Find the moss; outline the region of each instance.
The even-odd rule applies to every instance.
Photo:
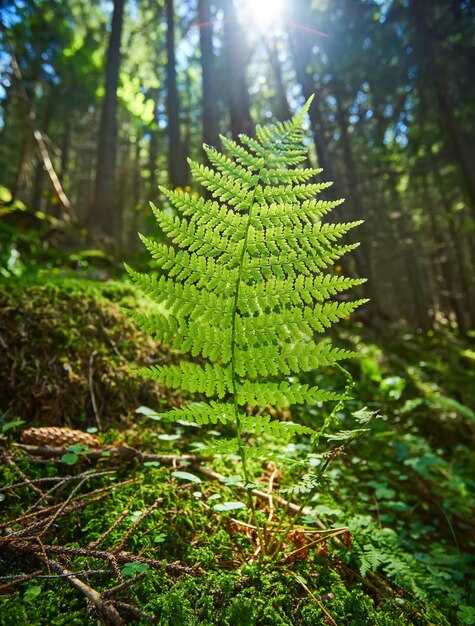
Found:
[[[135,554],[189,566],[198,564],[203,572],[198,578],[184,575],[174,579],[163,571],[149,570],[144,579],[132,585],[129,591],[138,608],[146,614],[155,616],[158,625],[256,626],[309,626],[322,623],[326,615],[289,570],[257,563],[240,566],[233,545],[240,544],[244,556],[248,558],[253,549],[244,533],[228,528],[224,517],[209,509],[187,489],[181,487],[166,468],[137,466],[121,467],[112,478],[107,476],[91,480],[82,490],[90,490],[129,478],[138,481],[133,484],[118,486],[109,492],[105,499],[56,521],[54,535],[44,537],[45,543],[56,542],[60,545],[85,546],[102,535],[125,509],[129,512],[100,545],[101,549],[111,549],[118,544],[140,514],[160,496],[163,504],[143,520],[122,548]],[[342,626],[404,626],[418,622],[403,616],[399,605],[381,602],[378,607],[362,587],[344,581],[337,572],[309,558],[295,564],[292,571],[306,580],[306,585]],[[0,596],[0,624],[85,625],[96,619],[95,610],[88,608],[86,599],[62,580],[39,579],[14,586],[9,596]],[[35,559],[8,558],[4,550],[0,555],[0,576],[26,573],[39,567]],[[11,518],[20,501],[24,510],[37,500],[37,495],[26,488],[7,493],[2,519]],[[81,466],[66,468],[52,464],[37,465],[17,460],[22,470],[32,477],[82,471]],[[104,562],[82,557],[71,557],[68,568],[77,571],[104,569]],[[118,583],[113,572],[105,575],[91,575],[86,580],[99,591]],[[205,501],[209,494],[220,491],[225,498],[230,488],[204,482],[199,486]],[[16,482],[18,478],[8,466],[0,469],[0,483]],[[41,594],[31,603],[25,601],[27,589],[34,585],[41,585]],[[135,623],[150,624],[145,618]]]
[[[54,530],[43,539],[62,545],[84,546],[100,537],[126,508],[129,512],[100,546],[108,550],[118,544],[140,514],[160,496],[162,504],[142,522],[126,542],[123,550],[172,563],[202,567],[202,576],[173,578],[161,571],[149,570],[144,578],[130,587],[130,594],[140,611],[155,616],[158,624],[241,626],[307,626],[326,623],[324,611],[287,569],[248,563],[255,548],[241,527],[234,527],[214,509],[209,497],[218,494],[222,501],[240,499],[244,495],[231,486],[205,480],[191,488],[171,476],[170,469],[142,465],[137,460],[117,468],[116,475],[87,482],[81,492],[131,478],[137,482],[110,490],[104,500],[55,521]],[[137,294],[129,286],[114,282],[63,280],[0,282],[0,335],[8,348],[0,351],[0,408],[24,419],[84,427],[95,423],[88,380],[92,370],[95,394],[100,403],[101,416],[107,425],[141,404],[173,404],[177,399],[159,388],[130,376],[127,360],[135,363],[172,358],[128,323],[121,306],[137,307]],[[412,509],[417,480],[400,481],[405,476],[417,477],[408,466],[398,463],[396,446],[379,444],[395,440],[394,429],[401,429],[411,417],[387,401],[385,388],[377,389],[362,377],[355,392],[361,402],[379,403],[392,413],[389,421],[381,420],[372,427],[372,437],[362,437],[351,453],[336,460],[330,469],[336,488],[319,494],[320,517],[329,525],[345,523],[360,512],[371,513],[386,526],[394,515],[402,549],[424,556],[443,529],[430,536],[424,529],[427,504],[422,494],[415,493],[424,506]],[[384,578],[389,597],[360,581],[356,547],[360,538],[354,535],[355,552],[336,551],[324,562],[314,552],[291,567],[340,626],[427,626],[446,626],[449,622],[434,608],[424,609],[421,603],[397,597],[401,589]],[[38,579],[14,586],[7,595],[0,595],[0,626],[14,624],[87,625],[98,618],[85,599],[64,580]],[[184,453],[194,439],[203,440],[203,430],[139,419],[136,423],[122,421],[100,436],[106,444],[124,441],[145,451]],[[10,450],[11,458],[31,478],[68,474],[92,469],[84,459],[71,468],[53,463],[36,464]],[[39,497],[26,486],[5,493],[7,499],[0,503],[0,522],[8,521],[35,503]],[[22,558],[0,550],[0,577],[31,572],[39,566],[34,557]],[[420,457],[422,470],[429,451],[421,436],[398,434],[397,445],[410,448],[413,464]],[[426,484],[436,493],[441,488],[451,497],[447,510],[453,511],[456,502],[461,520],[465,523],[465,511],[455,498],[457,485],[426,475]],[[458,384],[461,400],[471,399],[474,390],[459,373],[446,376],[447,396]],[[450,616],[455,604],[427,583],[427,598]],[[223,456],[213,461],[212,468],[227,476],[239,474],[239,464]],[[87,582],[100,591],[118,583],[114,573],[90,576]],[[67,563],[76,571],[107,567],[102,561],[75,557]],[[21,481],[13,467],[0,464],[0,485]],[[379,487],[395,490],[401,503],[383,497],[375,504],[374,491]],[[284,468],[280,487],[290,486],[298,478],[299,470]],[[158,439],[152,427],[179,434],[176,441]],[[261,477],[265,471],[259,458],[250,463],[252,476]],[[296,459],[311,450],[302,440],[293,444]],[[31,603],[25,594],[34,585],[41,585],[41,594]],[[395,507],[407,504],[411,514],[410,527]],[[297,419],[320,420],[322,415],[305,406],[306,415]],[[403,370],[382,369],[381,377],[406,376]],[[456,584],[448,577],[443,578],[448,593]],[[104,457],[96,468],[108,469],[111,463]],[[233,515],[248,522],[245,510]],[[465,453],[463,446],[457,453],[458,463]],[[440,545],[444,557],[448,555],[447,544]],[[362,543],[375,542],[375,537],[366,537]],[[334,387],[336,383],[323,381],[322,386]],[[458,478],[455,464],[450,473]],[[145,618],[134,623],[150,624]],[[449,418],[459,427],[463,422]],[[379,484],[371,483],[377,474]]]
[[[168,358],[152,340],[136,329],[127,320],[121,306],[135,307],[139,304],[135,289],[123,284],[113,282],[101,283],[84,280],[67,279],[43,280],[0,281],[0,335],[2,339],[0,354],[0,410],[30,422],[38,422],[44,425],[73,425],[80,428],[96,425],[93,396],[102,424],[117,420],[141,404],[158,405],[157,398],[169,404],[171,394],[157,384],[132,375],[129,363],[140,364]]]

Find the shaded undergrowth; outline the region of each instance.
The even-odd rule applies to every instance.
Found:
[[[129,361],[173,358],[129,327],[116,303],[135,306],[135,293],[127,286],[68,281],[0,286],[2,339],[8,343],[1,374],[2,454],[0,505],[0,624],[88,624],[102,612],[66,579],[71,571],[115,609],[125,623],[257,625],[471,624],[474,530],[472,518],[474,469],[470,449],[475,421],[474,351],[469,342],[448,334],[380,339],[362,328],[343,328],[338,338],[364,353],[361,361],[349,365],[355,382],[348,408],[338,413],[334,431],[349,427],[350,413],[364,406],[380,411],[380,419],[330,464],[327,487],[313,499],[297,521],[276,565],[260,560],[246,508],[231,507],[245,498],[238,482],[239,460],[223,456],[199,462],[182,457],[198,453],[209,430],[182,424],[171,425],[132,411],[144,404],[155,410],[178,400],[128,377]],[[315,450],[306,439],[283,442],[267,438],[266,444],[273,462],[254,460],[251,470],[260,490],[274,497],[260,500],[259,513],[270,535],[285,513],[278,496],[300,503],[299,495],[285,495],[282,491],[298,482],[303,471],[297,462],[306,456],[309,470],[318,467],[328,443]],[[87,450],[63,450],[48,460],[39,449],[20,447],[20,418],[32,425],[65,424],[80,428],[97,427],[97,407],[107,430],[97,434],[101,444],[94,455]],[[305,406],[281,415],[318,427],[329,408]],[[334,371],[317,372],[310,382],[335,390],[345,387],[345,375]],[[348,527],[346,539],[325,540],[326,534]],[[94,410],[91,393],[91,379],[97,402]],[[63,367],[68,362],[74,377]]]

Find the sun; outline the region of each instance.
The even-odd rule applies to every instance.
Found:
[[[283,4],[284,0],[241,0],[236,4],[239,20],[245,28],[260,34],[273,33],[281,27],[282,23]]]

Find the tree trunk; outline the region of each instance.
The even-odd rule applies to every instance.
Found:
[[[178,94],[176,68],[175,44],[174,35],[174,5],[173,0],[166,0],[167,39],[166,37],[167,49],[167,97],[168,135],[169,140],[168,151],[169,181],[172,187],[184,187],[187,183],[187,166],[183,143],[180,136],[180,102]]]
[[[314,44],[313,40],[309,39],[309,34],[290,28],[288,32],[291,52],[297,79],[301,86],[305,100],[315,93],[317,94],[309,110],[309,115],[317,154],[318,164],[324,171],[325,179],[335,181],[334,173],[324,135],[320,103],[321,90],[317,89],[313,75],[307,70],[311,65],[313,53],[312,48]],[[308,9],[303,1],[292,6],[292,20],[298,23],[308,24],[310,20]],[[327,196],[335,198],[344,196],[336,182],[328,192]]]
[[[279,58],[279,54],[277,38],[274,36],[272,43],[267,40],[267,51],[269,60],[274,76],[276,87],[278,119],[283,120],[287,120],[291,118],[291,113],[283,80],[281,63]]]
[[[41,201],[42,199],[44,176],[45,169],[43,161],[39,158],[37,162],[35,170],[33,187],[31,196],[30,205],[31,210],[35,212],[43,208],[44,203]],[[54,104],[55,100],[54,95],[54,89],[50,89],[47,99],[42,126],[43,130],[41,131],[44,135],[48,135],[50,124],[52,120]]]
[[[88,218],[88,225],[91,232],[104,236],[108,239],[112,239],[115,234],[116,211],[115,172],[117,145],[117,122],[116,118],[117,106],[117,93],[121,55],[120,48],[123,18],[124,0],[114,0],[112,23],[107,55],[105,81],[105,95],[102,107],[98,139],[97,165],[94,200]]]
[[[247,88],[245,75],[246,59],[246,52],[243,43],[244,39],[241,27],[237,20],[233,0],[224,0],[224,50],[226,67],[226,89],[228,96],[232,138],[237,139],[241,133],[253,136],[254,126],[250,113],[249,93]]]
[[[203,142],[208,145],[217,147],[219,143],[219,131],[217,101],[217,96],[215,91],[216,73],[216,67],[213,46],[213,30],[212,25],[206,25],[211,23],[211,17],[210,0],[199,0],[198,10],[199,14],[200,30],[200,42],[202,77],[202,92],[203,114],[202,118],[203,128]]]
[[[71,135],[71,129],[70,116],[66,115],[64,123],[63,134],[62,138],[61,151],[61,158],[59,179],[62,184],[68,170],[69,162],[70,151]]]
[[[397,190],[397,180],[392,180],[390,186],[390,196],[393,207],[398,212],[400,217],[397,221],[397,225],[399,232],[399,238],[402,243],[401,251],[403,255],[406,269],[406,273],[411,289],[411,298],[413,306],[413,321],[418,329],[426,331],[433,327],[433,320],[429,308],[426,280],[423,272],[418,254],[418,247],[414,239],[413,228],[407,216],[399,194]]]
[[[470,205],[472,219],[475,219],[475,167],[468,154],[466,144],[460,131],[455,117],[454,106],[449,93],[449,87],[443,63],[439,62],[437,55],[437,46],[434,45],[433,36],[427,25],[424,3],[419,0],[410,0],[409,9],[414,29],[414,48],[416,52],[420,72],[425,68],[427,75],[431,77],[435,90],[440,113],[441,124],[444,130],[455,161],[460,171]],[[424,85],[420,85],[420,89],[424,90]]]

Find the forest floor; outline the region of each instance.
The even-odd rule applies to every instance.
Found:
[[[211,429],[161,420],[156,413],[180,404],[184,398],[134,374],[133,365],[167,362],[176,358],[130,325],[123,307],[151,306],[126,284],[51,277],[39,274],[34,280],[7,280],[0,283],[0,625],[84,625],[100,619],[111,624],[207,625],[240,626],[337,624],[343,626],[426,624],[443,625],[472,624],[475,529],[473,510],[475,466],[470,450],[475,428],[475,352],[472,338],[462,339],[448,332],[411,335],[401,332],[383,337],[351,321],[339,328],[336,345],[355,347],[363,357],[347,365],[355,384],[333,430],[353,428],[355,412],[365,407],[379,414],[366,431],[337,454],[338,443],[330,440],[315,450],[305,438],[285,442],[266,438],[270,461],[253,460],[254,501],[261,528],[260,537],[269,550],[278,543],[279,532],[291,525],[276,559],[263,558],[256,529],[246,509],[237,458],[198,456]],[[333,450],[326,489],[312,497],[303,510],[305,494],[285,492],[301,478],[300,458],[307,454],[310,469],[319,467],[327,451]],[[298,406],[278,415],[317,428],[332,407]],[[347,382],[342,371],[322,370],[304,380],[340,392]],[[83,431],[83,435],[62,430],[57,427]]]

